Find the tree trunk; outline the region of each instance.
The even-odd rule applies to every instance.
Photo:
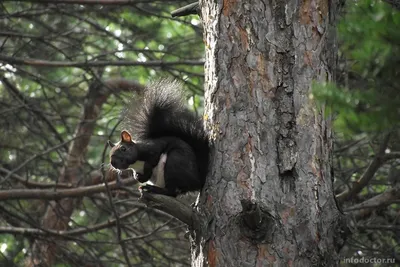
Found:
[[[324,117],[323,110],[317,108],[312,99],[310,90],[313,79],[320,82],[333,80],[337,53],[333,23],[338,0],[236,1],[201,1],[205,35],[206,55],[206,119],[214,141],[213,167],[206,186],[197,206],[199,212],[205,219],[193,239],[192,257],[194,266],[335,266],[338,262],[338,223],[342,217],[335,204],[332,181],[332,145],[330,124]]]

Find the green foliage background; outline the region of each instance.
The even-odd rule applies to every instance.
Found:
[[[399,144],[400,100],[400,11],[387,3],[392,1],[368,0],[358,1],[348,0],[343,10],[343,16],[338,26],[340,64],[337,83],[313,84],[312,94],[320,106],[325,108],[328,119],[333,121],[335,134],[334,168],[335,172],[335,190],[338,195],[348,190],[368,176],[372,178],[360,193],[340,203],[341,207],[348,216],[352,233],[341,253],[343,258],[367,258],[390,259],[392,264],[399,262],[400,249],[398,228],[400,224],[398,194],[400,178]],[[392,194],[394,195],[385,202],[371,201],[372,209],[363,210],[357,205]],[[380,264],[371,264],[371,266],[383,266]]]
[[[341,44],[340,51],[345,61],[347,76],[343,84],[320,84],[314,86],[313,95],[319,100],[327,104],[329,111],[335,115],[335,125],[337,130],[351,135],[360,132],[372,133],[398,127],[400,98],[398,93],[399,88],[400,74],[399,64],[400,60],[400,13],[384,1],[367,0],[363,1],[347,1],[344,18],[338,25],[339,36]]]

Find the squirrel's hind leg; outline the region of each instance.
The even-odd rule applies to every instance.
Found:
[[[181,144],[180,149],[172,150],[168,152],[168,158],[166,162],[164,171],[165,183],[165,187],[172,191],[178,192],[178,194],[183,194],[190,191],[196,191],[200,190],[202,186],[198,176],[199,176],[195,154],[193,152],[187,145]]]

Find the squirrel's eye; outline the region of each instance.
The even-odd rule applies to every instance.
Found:
[[[124,152],[126,151],[126,147],[125,146],[121,146],[120,149],[123,153]]]

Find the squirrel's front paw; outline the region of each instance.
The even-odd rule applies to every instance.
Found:
[[[139,191],[144,192],[150,192],[152,191],[152,187],[151,186],[143,185],[145,186],[140,186],[138,187]]]

